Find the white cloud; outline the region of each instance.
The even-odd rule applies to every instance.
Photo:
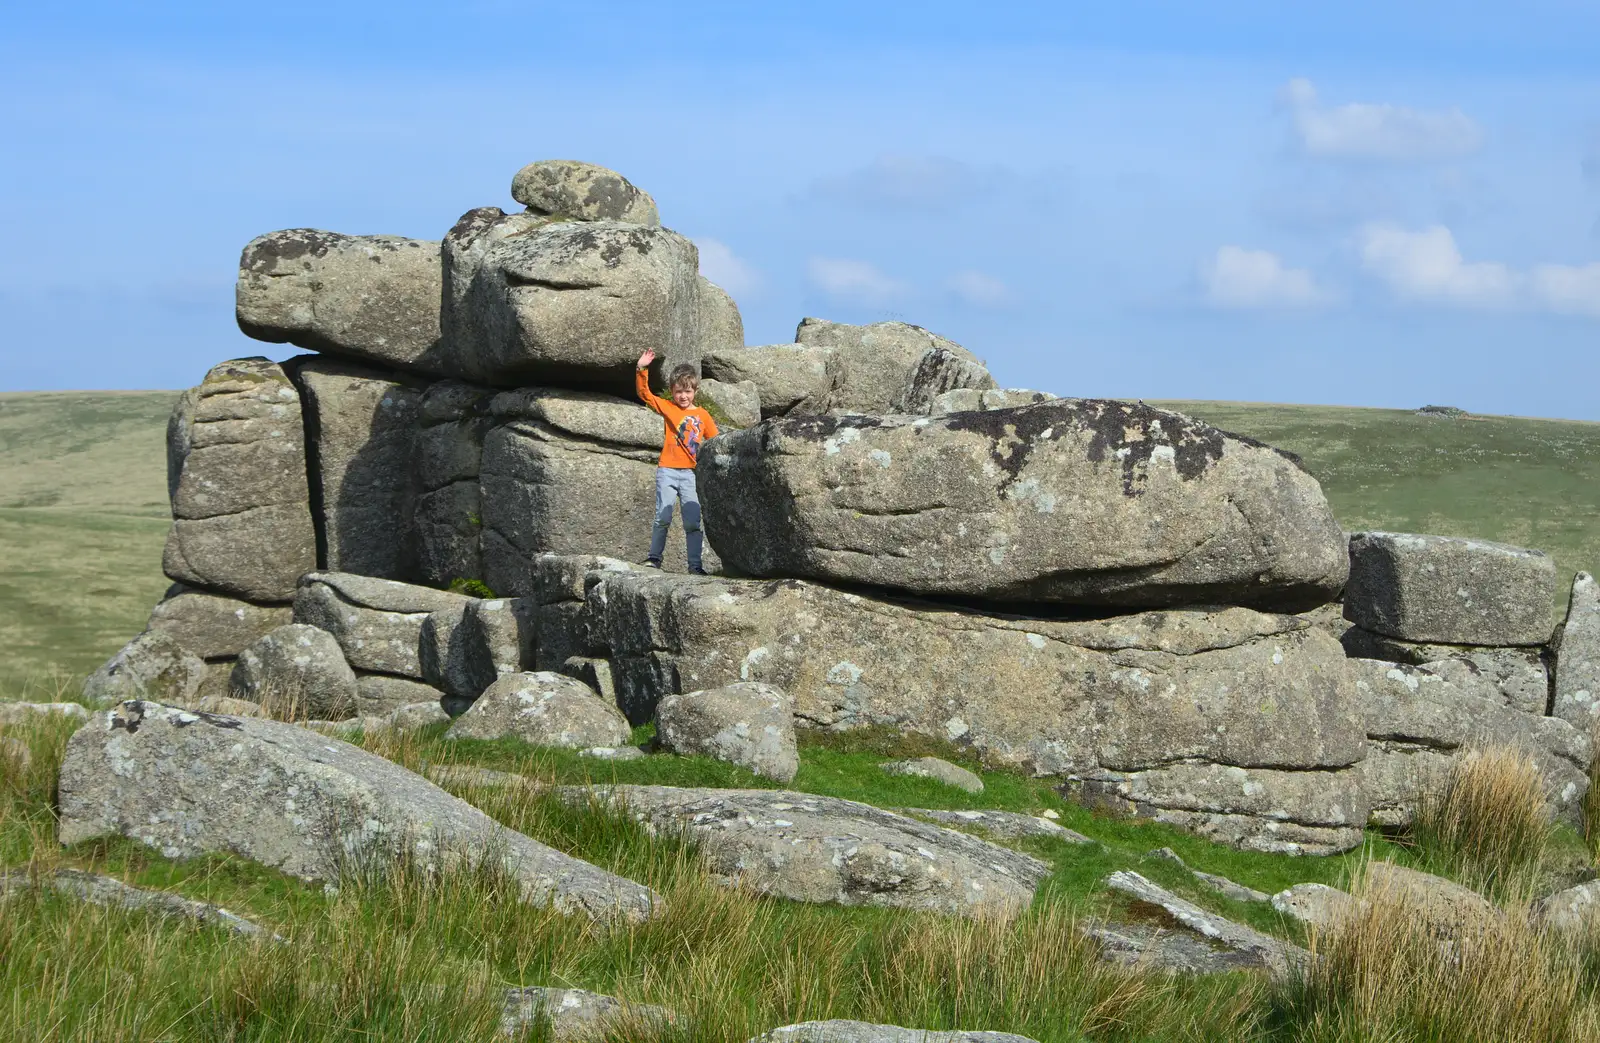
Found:
[[[1515,308],[1600,318],[1600,261],[1584,265],[1540,264],[1521,272],[1499,262],[1466,262],[1448,228],[1441,225],[1414,232],[1391,225],[1369,225],[1360,232],[1360,249],[1364,267],[1385,282],[1401,297],[1474,308]]]
[[[1419,231],[1409,231],[1393,225],[1375,224],[1363,228],[1358,239],[1363,266],[1384,281],[1401,297],[1457,304],[1470,307],[1504,307],[1515,302],[1518,278],[1506,265],[1490,262],[1467,262],[1463,258],[1450,230],[1441,224]]]
[[[856,260],[813,257],[808,261],[808,275],[813,285],[828,295],[840,300],[870,306],[880,306],[892,303],[906,295],[910,289],[907,284],[887,275],[868,262]]]
[[[1217,307],[1235,309],[1303,308],[1324,304],[1332,300],[1332,294],[1318,286],[1309,271],[1286,267],[1280,257],[1268,251],[1226,245],[1219,248],[1213,257],[1200,266],[1200,277],[1208,302]]]
[[[976,270],[966,270],[953,274],[945,283],[945,288],[953,295],[967,304],[987,308],[1004,308],[1015,302],[1016,295],[1006,284],[996,278]]]
[[[725,244],[718,240],[707,238],[693,240],[699,252],[700,273],[735,297],[755,291],[761,284],[762,280],[759,272],[738,256]]]
[[[1321,105],[1315,86],[1307,79],[1291,79],[1281,93],[1291,112],[1295,131],[1306,154],[1322,158],[1418,161],[1461,157],[1477,151],[1484,137],[1478,125],[1457,107],[1446,110],[1422,110],[1385,103],[1352,103],[1339,106]]]

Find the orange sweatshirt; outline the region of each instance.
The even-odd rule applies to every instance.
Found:
[[[648,369],[637,369],[636,374],[636,391],[641,401],[664,418],[664,442],[658,463],[661,467],[693,470],[700,447],[704,440],[717,436],[719,432],[715,422],[705,409],[692,406],[686,410],[680,409],[672,400],[658,397],[650,391]]]

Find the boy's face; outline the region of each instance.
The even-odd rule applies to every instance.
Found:
[[[674,403],[681,409],[687,409],[693,406],[697,391],[693,386],[679,385],[671,388],[671,397]]]

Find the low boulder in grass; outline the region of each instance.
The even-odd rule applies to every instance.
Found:
[[[305,880],[338,881],[347,874],[390,864],[412,864],[425,871],[488,863],[501,869],[518,886],[522,900],[603,921],[642,921],[664,908],[652,890],[548,847],[500,825],[473,806],[380,756],[289,723],[188,712],[146,701],[130,701],[97,715],[68,741],[59,780],[60,842],[68,845],[102,837],[126,836],[175,859],[225,851]]]
[[[708,756],[744,767],[755,773],[784,783],[793,779],[798,769],[799,759],[793,721],[793,702],[781,688],[758,682],[738,682],[718,688],[664,696],[657,706],[657,742],[660,747],[680,754]]]
[[[353,714],[357,706],[357,680],[336,639],[324,630],[305,624],[289,624],[275,629],[241,652],[231,674],[232,697],[258,704],[265,715],[283,720],[308,719],[341,720]]]
[[[1531,911],[1533,920],[1544,930],[1575,937],[1586,935],[1590,937],[1600,936],[1600,880],[1591,880],[1549,895],[1535,903]]]
[[[972,794],[981,794],[984,790],[984,783],[980,777],[968,770],[943,759],[932,756],[882,763],[879,768],[886,773],[892,775],[927,778],[965,791]]]
[[[625,746],[632,732],[620,711],[578,680],[555,672],[542,672],[505,674],[488,687],[464,714],[456,718],[444,738],[492,740],[513,737],[536,746],[578,749]]]
[[[915,1029],[892,1025],[835,1019],[800,1023],[777,1028],[753,1039],[748,1043],[1037,1043],[1032,1038],[1004,1032],[986,1031],[939,1031]]]
[[[197,699],[208,669],[206,663],[164,631],[146,631],[132,640],[88,678],[83,689],[84,697],[92,702],[106,704],[128,699],[145,698],[182,704]]]

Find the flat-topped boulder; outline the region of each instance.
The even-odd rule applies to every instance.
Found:
[[[618,703],[635,723],[649,722],[664,695],[752,680],[777,686],[793,698],[796,726],[840,730],[873,725],[939,737],[969,748],[988,765],[1080,782],[1127,810],[1198,829],[1244,847],[1323,853],[1359,844],[1367,814],[1353,766],[1367,753],[1359,705],[1338,641],[1300,618],[1243,609],[1156,611],[1089,621],[988,616],[935,604],[898,602],[797,580],[762,581],[670,575],[610,558],[547,555],[535,562],[537,657],[541,669],[557,669],[576,656],[608,661]]]
[[[832,380],[828,367],[832,348],[795,344],[778,344],[752,347],[734,346],[708,351],[702,356],[702,375],[727,384],[751,383],[755,384],[762,419],[791,413],[802,414],[819,413],[825,410]]]
[[[1551,636],[1550,607],[1556,592],[1555,562],[1542,552],[1484,540],[1407,533],[1363,532],[1350,536],[1350,579],[1344,595],[1345,618],[1364,629],[1408,641],[1471,645],[1540,645]]]
[[[508,673],[492,683],[452,725],[444,738],[491,740],[514,737],[535,746],[574,749],[623,746],[630,739],[630,726],[616,707],[604,701],[593,689],[573,678],[552,672]]]
[[[65,845],[108,836],[126,836],[175,859],[225,851],[303,879],[338,882],[345,872],[383,860],[409,858],[426,870],[494,858],[520,886],[523,899],[599,920],[639,921],[661,910],[660,898],[647,888],[555,850],[497,824],[479,810],[382,757],[289,723],[182,711],[151,702],[130,701],[97,715],[69,740],[60,775],[60,840]]]
[[[785,692],[765,683],[741,681],[713,689],[665,695],[656,706],[657,743],[663,748],[684,755],[703,755],[744,767],[757,774],[782,782],[790,782],[798,771],[799,759],[793,721],[793,703]]]
[[[200,385],[185,392],[173,410],[166,434],[169,489],[173,520],[162,559],[165,574],[181,583],[257,603],[287,602],[299,575],[315,567],[316,557],[300,396],[281,366],[261,357],[232,360],[212,368]]]
[[[1060,400],[1025,407],[919,418],[856,416],[784,417],[712,440],[703,451],[697,476],[710,540],[729,566],[752,576],[788,576],[993,602],[1155,607],[1198,603],[1233,603],[1295,612],[1328,601],[1344,583],[1347,566],[1344,538],[1316,481],[1290,456],[1178,414],[1139,404],[1098,400]]]
[[[1538,646],[1480,646],[1404,641],[1347,624],[1340,637],[1347,654],[1354,658],[1382,660],[1422,667],[1464,689],[1499,698],[1508,707],[1537,716],[1544,716],[1550,704],[1551,675],[1546,663],[1545,649]]]
[[[451,371],[440,342],[441,270],[440,243],[386,235],[351,235],[300,227],[268,233],[249,242],[241,254],[236,292],[236,314],[239,328],[251,338],[276,343],[288,342],[308,349],[422,373],[444,375]]]
[[[731,790],[643,786],[565,787],[562,794],[574,802],[600,801],[631,813],[653,831],[688,832],[700,845],[709,870],[725,883],[792,900],[856,906],[899,907],[968,915],[1013,916],[1028,907],[1035,888],[1050,872],[1049,864],[997,844],[849,800],[781,790]]]

